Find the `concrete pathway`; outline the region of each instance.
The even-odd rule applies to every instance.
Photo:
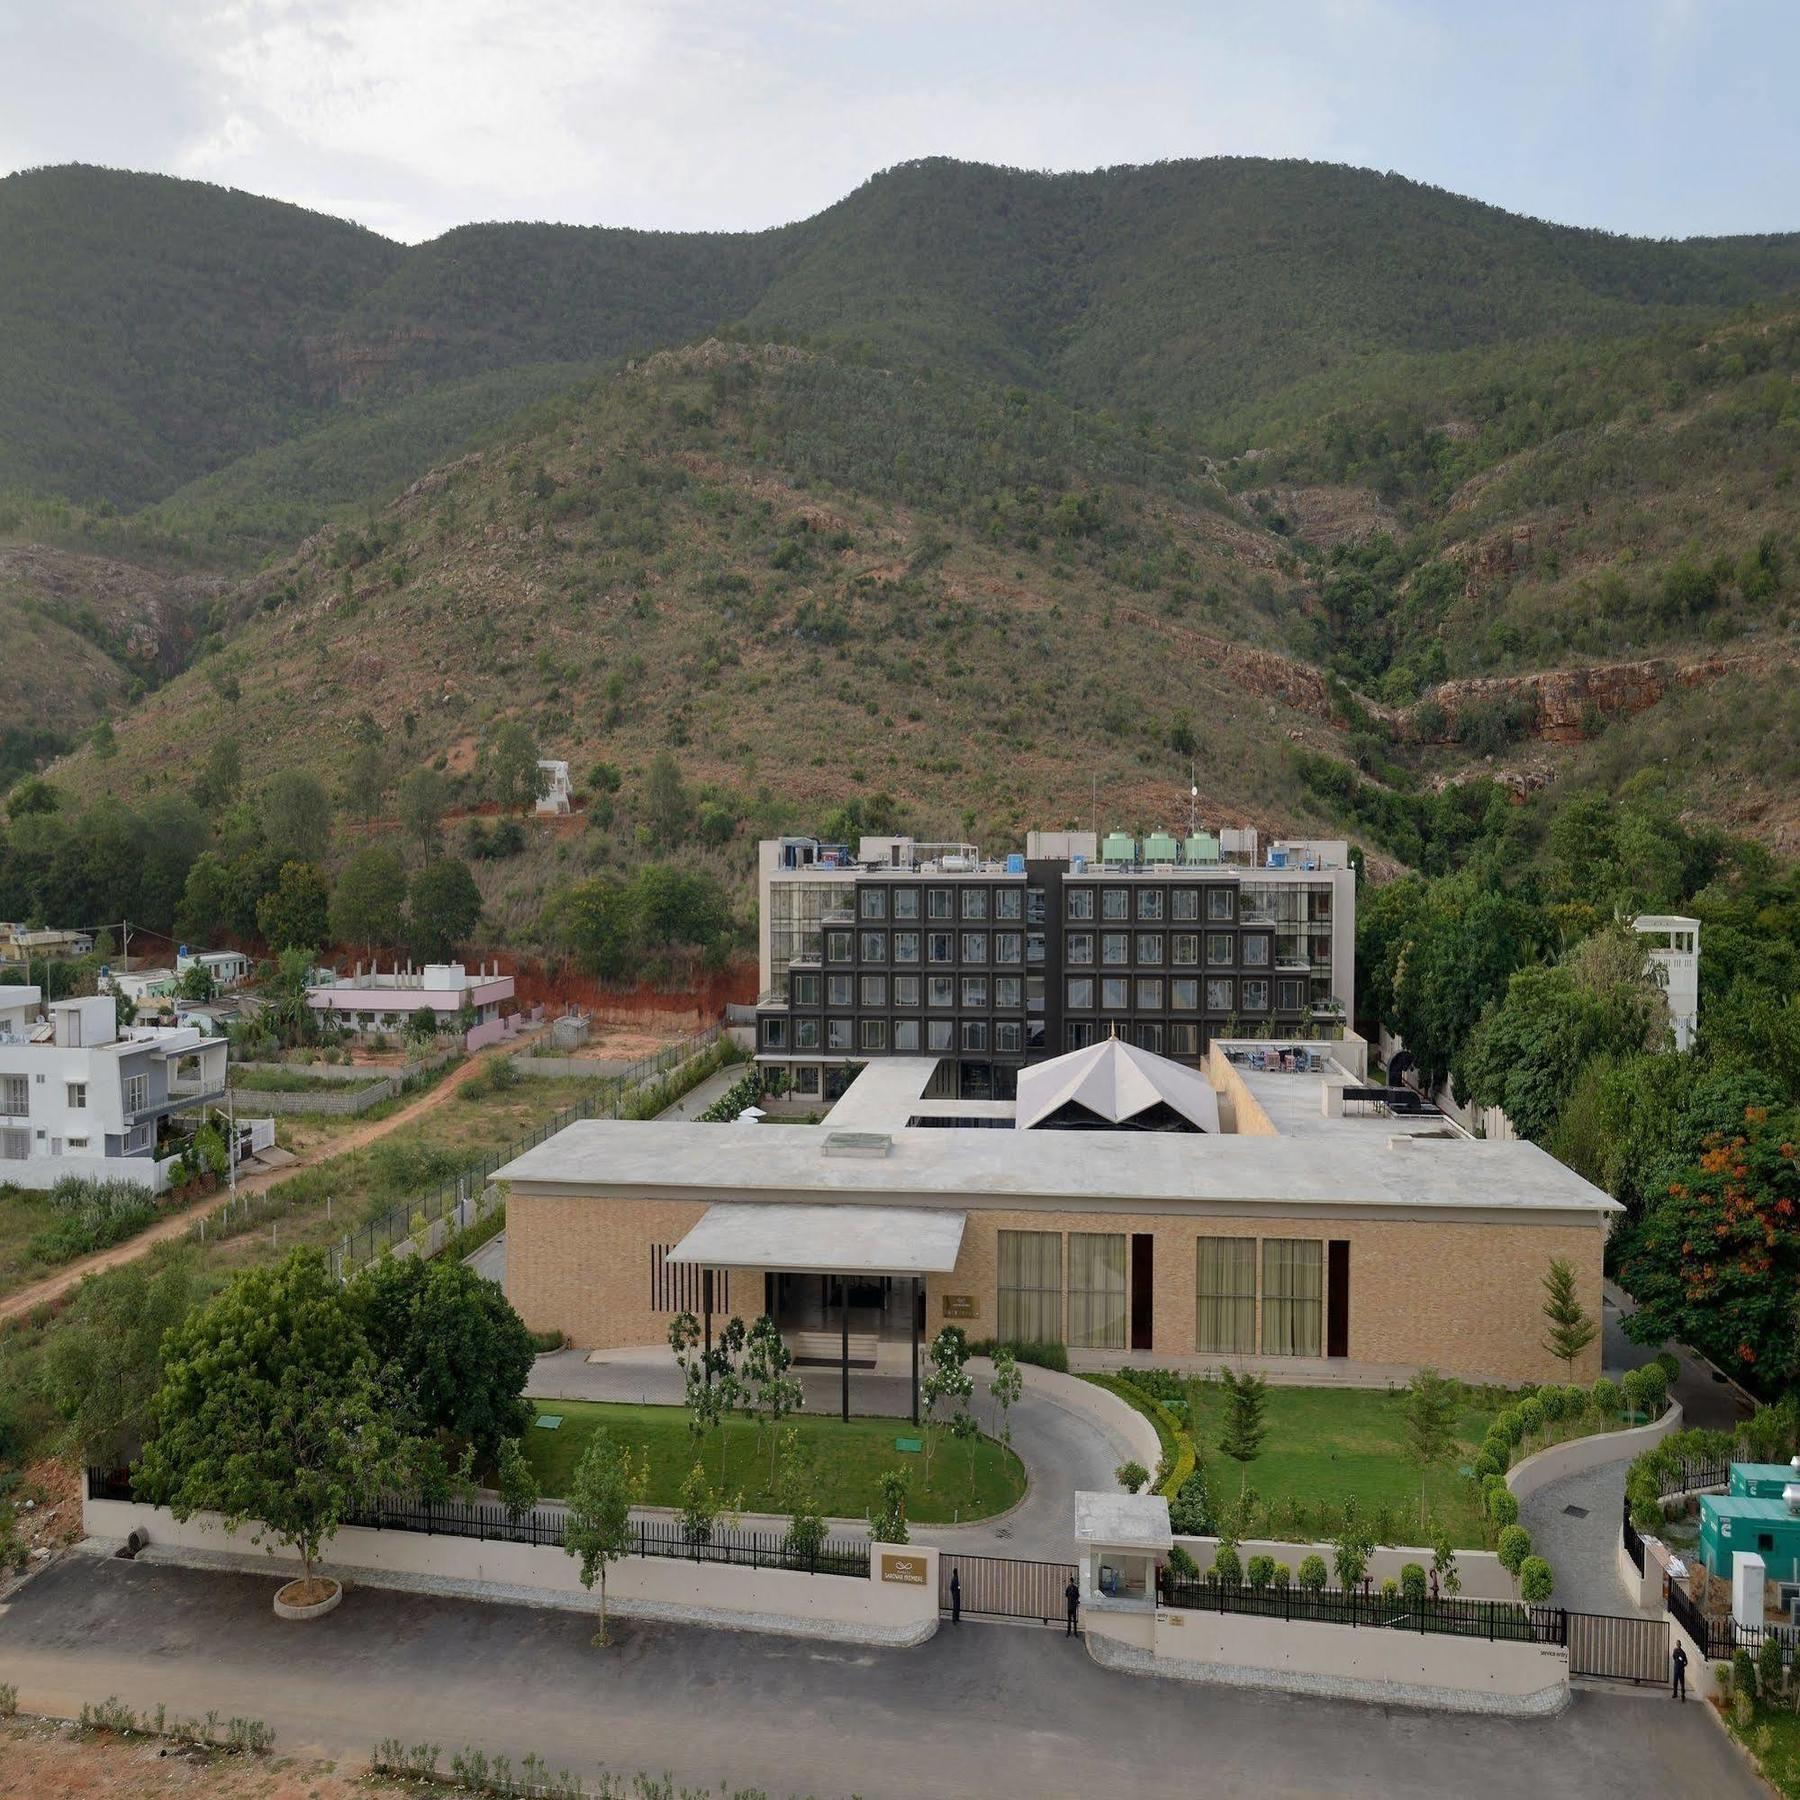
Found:
[[[1677,1343],[1640,1345],[1627,1336],[1622,1324],[1633,1308],[1631,1297],[1609,1282],[1604,1285],[1603,1326],[1603,1364],[1608,1374],[1615,1377],[1627,1370],[1648,1364],[1662,1350],[1671,1350],[1682,1366],[1670,1392],[1683,1406],[1684,1426],[1728,1431],[1754,1410],[1754,1404],[1740,1388],[1692,1351]]]
[[[1059,1631],[968,1623],[915,1650],[887,1651],[620,1620],[613,1649],[594,1650],[582,1615],[355,1588],[329,1620],[292,1626],[272,1617],[274,1579],[72,1556],[30,1582],[0,1621],[0,1680],[17,1684],[23,1709],[72,1716],[84,1702],[115,1694],[134,1708],[259,1717],[276,1729],[276,1752],[362,1761],[382,1738],[440,1744],[442,1766],[466,1744],[519,1761],[532,1752],[589,1780],[646,1771],[707,1792],[720,1782],[828,1800],[959,1800],[970,1795],[1190,1800],[1195,1793],[1272,1800],[1338,1795],[1350,1800],[1634,1800],[1674,1794],[1757,1800],[1764,1791],[1700,1706],[1581,1692],[1558,1720],[1523,1722],[1406,1713],[1365,1705],[1194,1687],[1103,1670]]]
[[[918,1526],[913,1533],[916,1540],[962,1551],[1060,1561],[1073,1559],[1073,1493],[1079,1488],[1113,1488],[1118,1464],[1143,1453],[1130,1436],[1134,1415],[1114,1397],[1084,1384],[1070,1397],[1074,1378],[1025,1367],[1023,1393],[1011,1413],[1012,1446],[1026,1468],[1027,1497],[1007,1516],[968,1526]],[[605,1352],[597,1362],[576,1350],[538,1358],[526,1391],[535,1400],[570,1399],[666,1405],[683,1404],[683,1381],[668,1351]],[[910,1380],[904,1375],[851,1370],[852,1413],[903,1420],[910,1416]],[[806,1368],[797,1371],[807,1394],[807,1411],[835,1415],[840,1405],[840,1373],[834,1370]],[[977,1420],[986,1431],[994,1429],[994,1407],[987,1395],[993,1367],[985,1358],[969,1362]],[[1105,1422],[1114,1409],[1122,1417],[1116,1426]]]
[[[1531,1535],[1534,1551],[1548,1559],[1556,1576],[1555,1604],[1574,1610],[1620,1615],[1637,1611],[1619,1579],[1616,1568],[1627,1458],[1549,1484],[1521,1503],[1521,1522]]]

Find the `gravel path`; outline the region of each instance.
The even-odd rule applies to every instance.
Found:
[[[1635,1610],[1615,1572],[1627,1459],[1548,1484],[1521,1504],[1521,1521],[1531,1536],[1535,1552],[1547,1558],[1556,1576],[1555,1603],[1573,1610],[1621,1615]],[[1578,1516],[1568,1509],[1577,1507],[1584,1516]]]

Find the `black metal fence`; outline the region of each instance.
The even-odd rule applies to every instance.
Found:
[[[1670,1498],[1707,1489],[1725,1489],[1729,1482],[1729,1459],[1709,1460],[1683,1459],[1678,1466],[1679,1471],[1675,1485],[1662,1497]]]
[[[1645,1569],[1645,1551],[1643,1538],[1632,1521],[1630,1502],[1628,1498],[1624,1501],[1622,1523],[1622,1539],[1627,1553],[1642,1576]]]
[[[1249,1615],[1288,1621],[1319,1622],[1358,1627],[1556,1645],[1567,1642],[1567,1614],[1557,1607],[1517,1605],[1512,1602],[1448,1598],[1415,1600],[1338,1589],[1256,1588],[1238,1582],[1200,1581],[1169,1583],[1164,1604],[1174,1608]]]
[[[1740,1629],[1729,1616],[1708,1615],[1677,1580],[1668,1583],[1667,1603],[1669,1614],[1699,1648],[1709,1661],[1729,1659],[1740,1643],[1754,1652],[1761,1632]]]
[[[597,1094],[558,1111],[550,1120],[468,1166],[455,1180],[393,1208],[345,1236],[331,1251],[333,1275],[346,1281],[386,1251],[482,1193],[489,1177],[502,1166],[579,1120],[616,1118],[636,1087],[667,1074],[715,1043],[722,1033],[716,1024],[691,1035],[607,1078]]]

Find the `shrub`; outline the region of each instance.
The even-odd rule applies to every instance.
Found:
[[[1565,1389],[1552,1385],[1548,1385],[1541,1389],[1535,1403],[1541,1408],[1546,1421],[1553,1423],[1561,1422],[1567,1411],[1567,1398]]]
[[[1562,1389],[1564,1400],[1564,1418],[1570,1422],[1579,1421],[1585,1416],[1590,1404],[1590,1396],[1587,1390],[1576,1384],[1569,1384]]]
[[[1756,1665],[1747,1647],[1739,1647],[1734,1651],[1732,1659],[1732,1686],[1734,1695],[1742,1695],[1754,1700],[1758,1692]]]
[[[1518,1407],[1512,1407],[1503,1411],[1496,1417],[1494,1424],[1510,1445],[1516,1447],[1521,1441],[1525,1434],[1526,1427]]]
[[[1259,1591],[1269,1587],[1274,1578],[1276,1565],[1274,1559],[1266,1554],[1258,1554],[1250,1557],[1247,1566],[1247,1577],[1252,1588]]]
[[[1002,1347],[1009,1349],[1018,1363],[1040,1367],[1066,1374],[1069,1370],[1067,1349],[1063,1343],[1054,1341],[1040,1342],[1009,1341]],[[1003,1345],[995,1339],[981,1339],[970,1344],[971,1355],[992,1357],[996,1349]]]
[[[1137,1460],[1129,1460],[1115,1468],[1115,1477],[1128,1493],[1137,1494],[1144,1486],[1149,1478],[1149,1471]]]
[[[1608,1378],[1601,1377],[1592,1384],[1591,1395],[1593,1406],[1603,1419],[1609,1420],[1616,1419],[1623,1410],[1623,1396],[1617,1384]]]
[[[1178,1579],[1185,1581],[1193,1581],[1198,1579],[1200,1571],[1194,1558],[1184,1546],[1177,1544],[1172,1547],[1168,1555],[1167,1566],[1171,1574]]]
[[[1298,1573],[1298,1583],[1302,1590],[1312,1595],[1323,1591],[1327,1582],[1327,1568],[1323,1558],[1316,1553],[1311,1553],[1300,1562]]]
[[[1665,1406],[1668,1390],[1668,1378],[1660,1363],[1652,1363],[1635,1372],[1639,1378],[1640,1402],[1642,1409],[1653,1416],[1659,1415]]]
[[[1415,1562],[1407,1562],[1401,1569],[1399,1586],[1408,1601],[1416,1604],[1424,1601],[1428,1593],[1428,1578],[1423,1566]]]
[[[1516,1496],[1502,1485],[1488,1496],[1487,1510],[1490,1521],[1499,1529],[1517,1525],[1520,1509]]]
[[[1528,1532],[1521,1525],[1511,1524],[1500,1532],[1497,1548],[1497,1557],[1501,1564],[1516,1580],[1520,1576],[1522,1566],[1531,1553],[1531,1540]]]
[[[1516,1410],[1519,1419],[1527,1436],[1535,1436],[1544,1430],[1547,1420],[1547,1411],[1542,1401],[1534,1396],[1520,1402]]]
[[[1472,1466],[1477,1476],[1481,1478],[1484,1488],[1490,1482],[1501,1481],[1508,1466],[1507,1457],[1494,1447],[1487,1444],[1476,1458]]]
[[[1208,1536],[1212,1529],[1210,1498],[1204,1470],[1197,1466],[1184,1482],[1170,1505],[1171,1530],[1176,1536]]]
[[[1634,1369],[1626,1372],[1620,1383],[1626,1406],[1631,1412],[1645,1411],[1645,1370]]]
[[[1554,1589],[1554,1576],[1549,1564],[1543,1557],[1534,1555],[1524,1558],[1517,1572],[1521,1597],[1527,1604],[1540,1605],[1549,1602]]]
[[[565,1333],[558,1328],[530,1333],[536,1351],[542,1354],[560,1351],[567,1346],[567,1338]]]
[[[1399,1599],[1401,1593],[1399,1582],[1393,1577],[1383,1578],[1380,1590],[1380,1594],[1383,1599],[1391,1601]]]
[[[1211,1572],[1220,1582],[1239,1583],[1243,1580],[1243,1567],[1237,1548],[1228,1541],[1221,1541],[1215,1551]]]
[[[1782,1641],[1772,1633],[1766,1633],[1758,1651],[1756,1663],[1758,1690],[1765,1702],[1771,1701],[1779,1694],[1784,1682],[1784,1659]]]
[[[1652,1362],[1663,1374],[1665,1391],[1672,1387],[1682,1371],[1679,1359],[1673,1352],[1666,1350],[1658,1352]]]
[[[1292,1584],[1292,1572],[1285,1562],[1277,1561],[1274,1565],[1271,1578],[1273,1588],[1277,1591],[1286,1592]]]
[[[0,1683],[0,1718],[11,1718],[17,1715],[18,1708],[18,1693],[16,1685]]]

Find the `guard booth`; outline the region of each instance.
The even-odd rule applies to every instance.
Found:
[[[1079,1584],[1087,1629],[1145,1651],[1152,1647],[1157,1597],[1157,1572],[1173,1545],[1168,1503],[1162,1495],[1079,1490],[1075,1495],[1075,1534],[1079,1555]]]

